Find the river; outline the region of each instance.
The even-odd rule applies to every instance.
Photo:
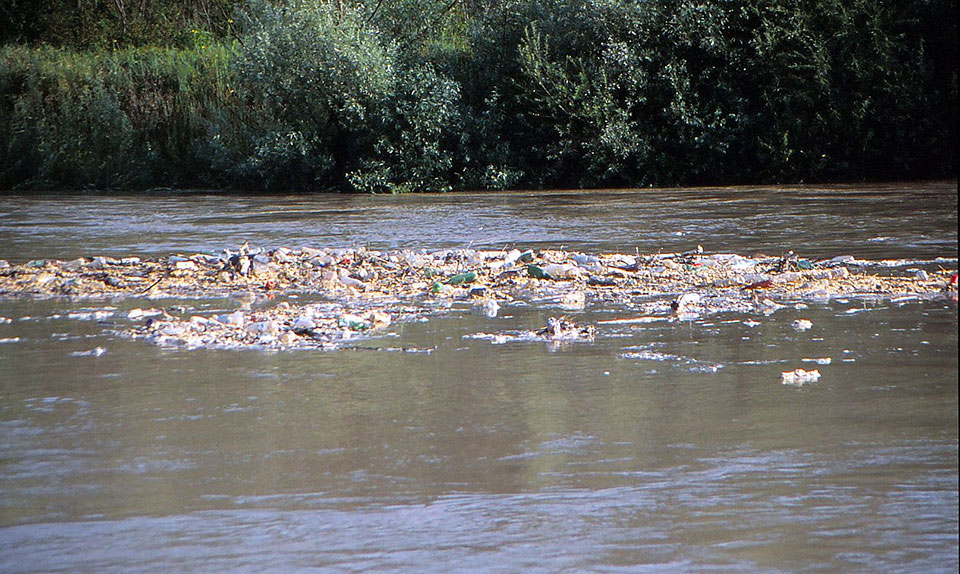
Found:
[[[594,341],[557,347],[535,342],[492,343],[469,334],[538,326],[561,311],[548,305],[512,304],[490,319],[458,303],[369,341],[369,349],[276,352],[161,348],[114,334],[126,310],[146,304],[137,300],[0,300],[0,360],[0,572],[261,572],[265,571],[396,572],[956,572],[958,568],[958,312],[954,299],[896,301],[832,299],[791,306],[765,317],[724,313],[681,322],[609,326]],[[246,240],[264,247],[476,248],[557,247],[587,251],[679,251],[796,253],[812,258],[852,255],[896,272],[957,267],[957,183],[931,183],[860,186],[471,194],[432,196],[238,196],[199,193],[138,196],[0,196],[0,258],[11,261],[101,255],[164,255],[234,247]],[[583,311],[565,313],[589,324],[630,311],[590,302]],[[238,300],[161,301],[207,313],[231,311]],[[780,371],[817,367],[823,378],[799,387],[781,384]],[[813,322],[804,332],[790,326],[799,317]]]

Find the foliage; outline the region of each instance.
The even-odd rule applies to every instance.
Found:
[[[6,45],[0,53],[0,187],[206,185],[276,190],[327,189],[390,192],[425,190],[716,184],[956,177],[956,5],[946,0],[840,0],[623,2],[618,0],[250,0],[208,0],[83,3],[51,0],[60,16],[53,19],[22,0],[0,0],[2,42],[49,43],[61,48]]]
[[[362,158],[369,155],[383,123],[388,99],[395,90],[396,74],[392,47],[383,44],[373,30],[363,27],[359,12],[341,9],[333,5],[297,1],[283,7],[262,3],[255,5],[248,15],[247,31],[241,42],[243,47],[235,62],[237,88],[244,100],[243,113],[250,128],[251,150],[242,161],[247,176],[258,177],[266,187],[321,188],[342,184],[345,174],[355,169]]]
[[[235,30],[233,15],[239,4],[238,0],[113,0],[109,1],[71,0],[0,0],[0,43],[45,44],[76,48],[105,48],[109,49],[151,45],[171,45],[179,47],[192,47],[194,38],[193,30],[204,30],[211,40],[231,37]]]
[[[227,58],[225,50],[210,49],[199,52],[164,49],[146,49],[97,54],[50,48],[34,49],[7,47],[0,49],[0,172],[0,188],[27,185],[31,187],[132,187],[208,185],[216,180],[208,167],[206,143],[214,110],[219,104]]]

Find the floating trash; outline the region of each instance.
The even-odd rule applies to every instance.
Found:
[[[98,346],[93,349],[87,351],[83,351],[71,352],[69,356],[76,357],[84,357],[88,356],[93,357],[98,357],[106,353],[106,349],[102,347]]]
[[[480,299],[474,304],[474,308],[481,314],[489,318],[493,318],[497,316],[501,307],[499,303],[494,299]]]
[[[804,319],[799,319],[793,321],[791,325],[794,330],[801,331],[805,331],[810,329],[813,327],[813,323],[811,321]]]
[[[67,319],[80,320],[102,320],[111,317],[116,313],[112,310],[97,310],[93,311],[85,311],[71,312],[66,315]]]
[[[147,309],[135,308],[130,310],[127,314],[127,318],[133,320],[161,315],[163,311],[159,309]]]
[[[722,364],[709,364],[707,365],[697,365],[690,367],[689,371],[699,373],[714,374],[719,372],[725,366]]]
[[[644,324],[669,320],[669,317],[663,316],[641,316],[639,317],[604,320],[597,321],[597,324],[606,325],[617,325],[640,324]]]
[[[801,386],[806,383],[814,382],[818,381],[821,377],[819,370],[806,371],[806,370],[799,368],[792,371],[786,371],[781,373],[781,380],[784,385],[788,385]]]
[[[671,303],[671,309],[675,314],[680,315],[694,313],[700,309],[702,298],[699,293],[685,293],[672,302]]]
[[[455,275],[446,280],[447,285],[458,285],[475,282],[477,278],[477,273],[472,271],[471,272],[463,273]]]
[[[547,321],[547,325],[543,328],[536,331],[536,334],[542,337],[553,340],[592,340],[596,333],[596,328],[591,325],[578,324],[570,321],[563,317],[558,318],[550,317]]]
[[[527,342],[534,341],[557,342],[582,341],[593,341],[597,331],[594,326],[575,323],[563,317],[549,317],[546,326],[536,330],[506,331],[495,333],[477,333],[463,336],[467,339],[474,339],[487,340],[494,344],[503,344],[509,342]]]
[[[544,303],[570,310],[581,310],[588,300],[595,306],[640,308],[636,315],[599,321],[596,325],[639,324],[719,313],[768,314],[809,301],[894,300],[903,302],[956,297],[955,270],[926,271],[926,279],[913,268],[883,266],[882,274],[871,274],[871,263],[844,256],[817,261],[788,252],[785,256],[746,256],[730,253],[708,254],[700,247],[686,252],[649,254],[587,253],[551,249],[495,251],[460,249],[388,251],[287,246],[270,249],[244,244],[239,249],[151,258],[84,257],[66,261],[45,259],[0,266],[0,297],[114,298],[124,296],[158,300],[189,297],[227,297],[238,301],[239,309],[213,316],[194,313],[193,318],[176,309],[136,308],[119,315],[138,324],[123,330],[122,334],[164,344],[222,347],[335,348],[341,340],[462,303],[489,317],[496,317],[502,305],[519,306]],[[270,301],[318,294],[333,304],[324,310],[301,306],[279,307]],[[98,320],[115,315],[115,311],[94,309],[74,311],[68,318]],[[742,323],[750,328],[760,324],[750,318]],[[583,330],[573,340],[587,338]]]
[[[585,308],[586,296],[583,291],[572,291],[567,293],[566,293],[561,297],[560,304],[561,308],[569,310],[579,310]]]
[[[649,350],[641,350],[637,351],[630,351],[624,352],[619,355],[622,358],[627,359],[649,361],[668,361],[689,362],[693,361],[691,359],[673,354],[665,353]]]

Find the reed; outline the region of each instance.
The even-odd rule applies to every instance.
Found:
[[[209,185],[217,180],[208,146],[229,90],[229,49],[215,44],[196,49],[140,48],[95,52],[46,47],[3,46],[0,50],[0,147],[0,188],[112,188]]]

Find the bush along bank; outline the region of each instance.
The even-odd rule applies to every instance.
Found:
[[[78,48],[8,44],[0,49],[0,189],[204,187],[273,191],[340,191],[391,192],[478,189],[767,183],[956,177],[956,6],[951,2],[784,2],[627,3],[607,1],[507,0],[492,3],[446,2],[268,2],[252,0],[230,24],[231,35],[215,35],[193,28],[172,47]]]
[[[46,47],[38,49],[10,46],[0,49],[0,143],[4,152],[0,161],[0,186],[7,188],[143,188],[160,185],[173,186],[207,185],[216,183],[219,175],[210,156],[226,98],[227,50],[213,45],[201,51],[170,49],[133,49],[106,53],[80,52]]]

